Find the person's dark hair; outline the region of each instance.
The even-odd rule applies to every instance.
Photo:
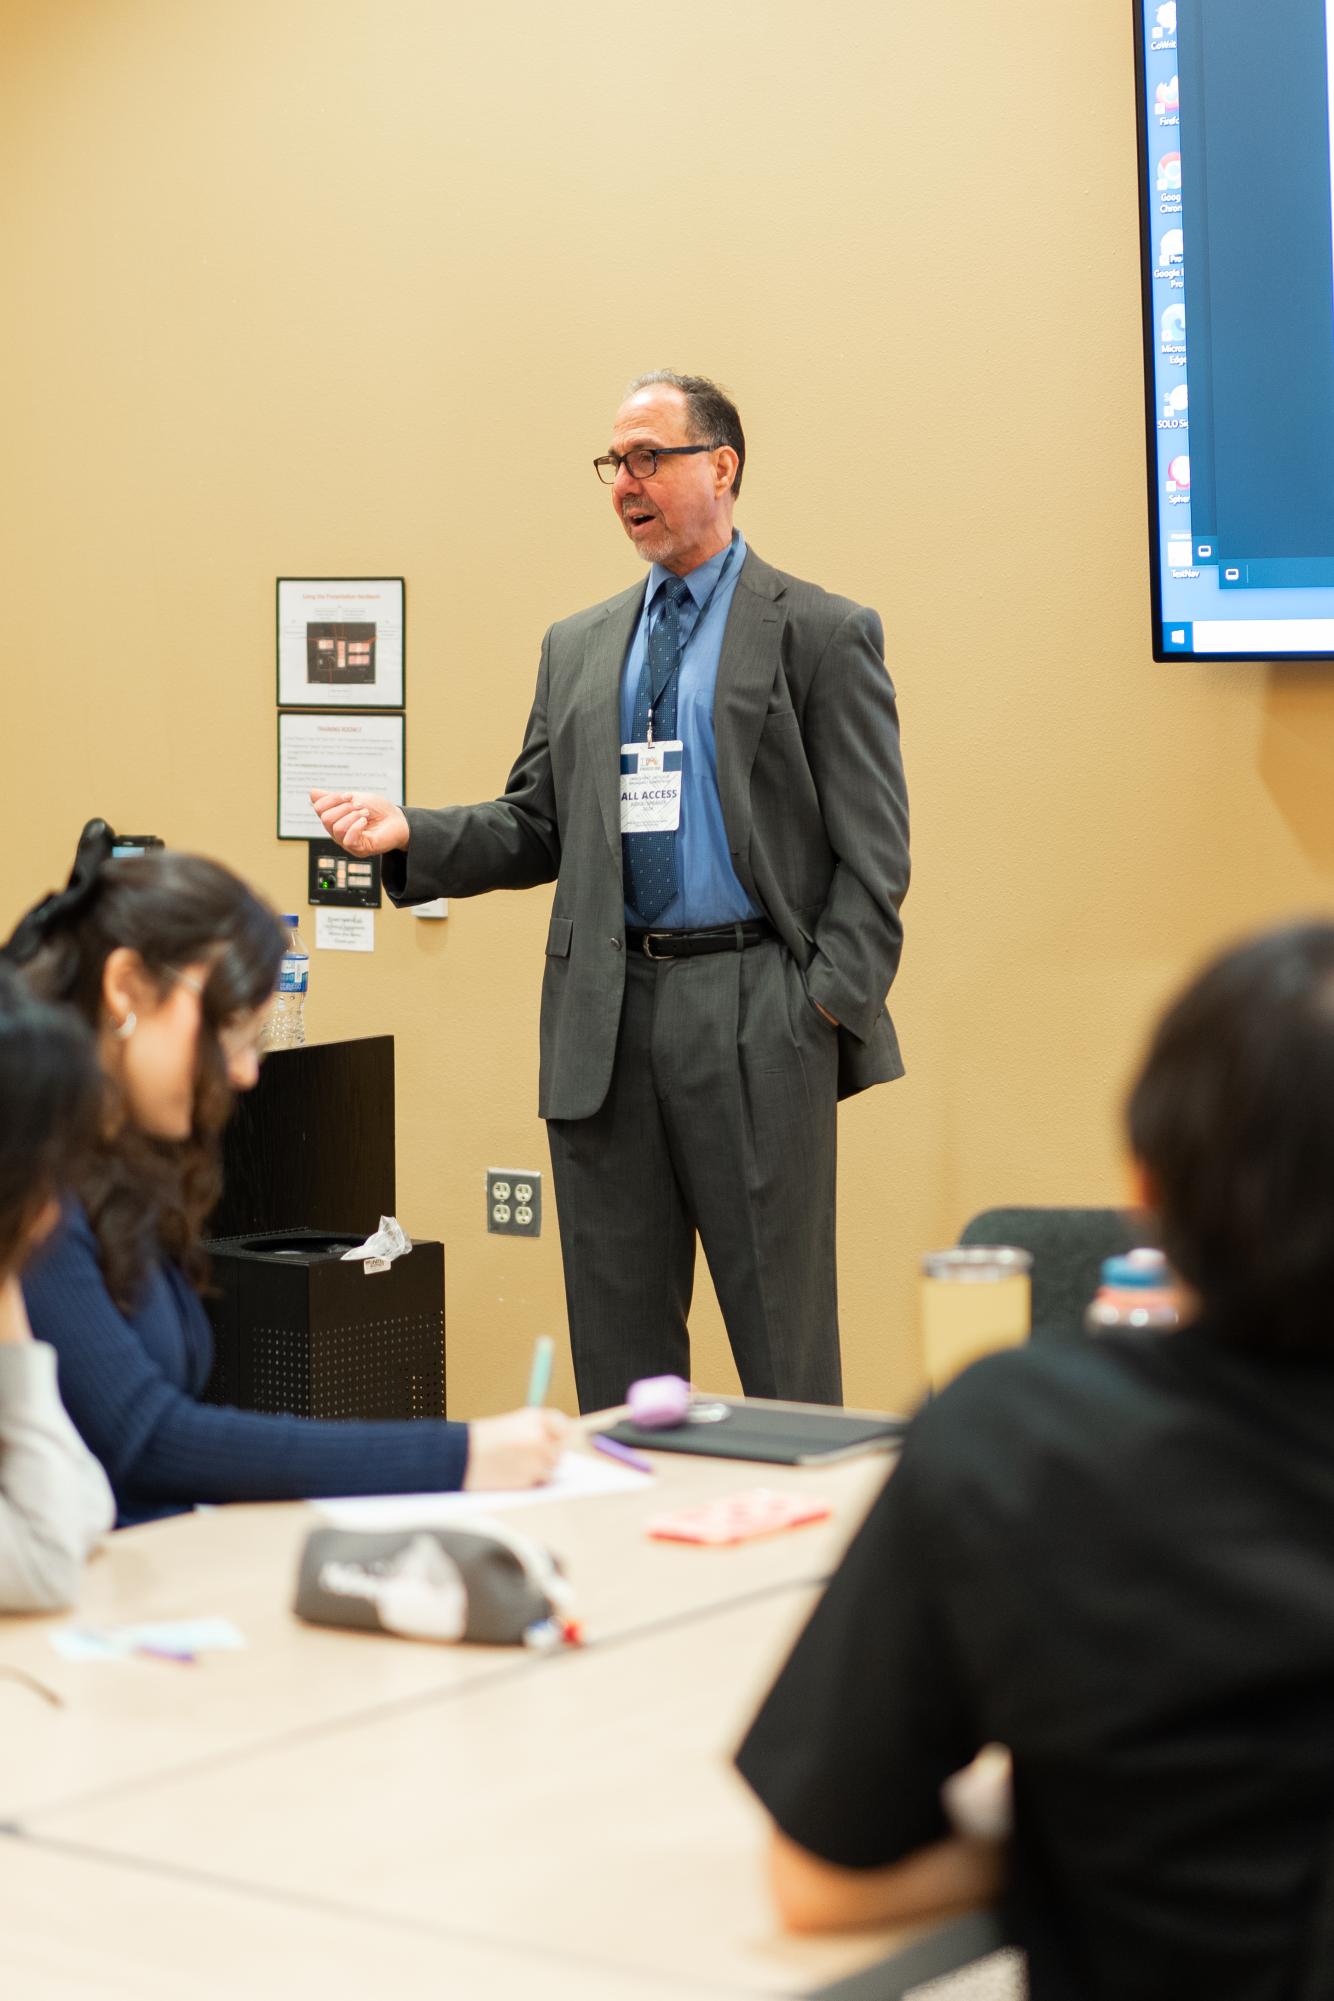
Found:
[[[736,452],[738,463],[731,490],[734,497],[740,494],[746,454],[745,438],[738,410],[726,392],[708,378],[658,369],[638,377],[628,386],[627,395],[654,385],[669,385],[681,391],[687,402],[687,424],[691,441],[717,446],[726,445]]]
[[[0,964],[0,1276],[8,1276],[21,1262],[30,1233],[42,1210],[73,1181],[86,1159],[98,1133],[103,1084],[94,1042],[85,1024],[70,1009],[50,1006],[33,998],[15,972]]]
[[[1227,951],[1196,978],[1162,1017],[1127,1105],[1130,1144],[1155,1184],[1164,1250],[1181,1277],[1199,1294],[1208,1323],[1237,1342],[1292,1351],[1334,1351],[1334,935],[1334,925],[1322,921],[1276,930]]]
[[[111,860],[109,832],[99,823],[89,823],[69,890],[37,907],[13,935],[28,984],[43,999],[69,1002],[94,1029],[103,1022],[102,973],[110,952],[121,946],[136,952],[165,997],[181,967],[204,959],[209,965],[201,1001],[201,1027],[192,1134],[183,1143],[158,1140],[137,1130],[113,1100],[95,1146],[76,1184],[98,1242],[103,1273],[112,1296],[123,1309],[132,1304],[142,1279],[160,1251],[179,1262],[199,1287],[207,1277],[207,1261],[199,1247],[202,1225],[220,1194],[219,1138],[233,1101],[218,1033],[226,1024],[261,1007],[273,993],[287,936],[274,912],[229,870],[206,858],[163,849]],[[87,865],[96,827],[97,853]]]

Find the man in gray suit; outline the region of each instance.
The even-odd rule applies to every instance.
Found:
[[[841,1398],[835,1259],[836,1100],[903,1072],[885,1001],[902,950],[899,907],[908,883],[907,813],[894,701],[877,614],[768,567],[732,525],[746,451],[737,409],[706,379],[658,372],[631,385],[597,470],[650,579],[548,630],[525,740],[501,798],[474,806],[404,810],[369,794],[313,793],[323,825],[352,854],[382,853],[385,885],[396,904],[556,881],[542,1000],[539,1110],[548,1123],[580,1408],[615,1405],[637,1375],[689,1371],[688,1321],[697,1232],[720,1300],[741,1382],[747,1394],[835,1403]]]

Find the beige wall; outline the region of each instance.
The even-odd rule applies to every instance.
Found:
[[[407,575],[410,790],[420,803],[490,796],[518,746],[545,624],[634,580],[636,564],[589,469],[624,380],[647,365],[704,369],[734,388],[752,444],[741,523],[766,558],[882,608],[902,702],[918,861],[896,1009],[911,1075],[844,1108],[840,1240],[849,1397],[894,1401],[917,1383],[913,1260],[990,1202],[1118,1197],[1114,1104],[1150,1010],[1195,957],[1226,934],[1281,913],[1327,906],[1334,863],[1334,683],[1323,669],[1156,666],[1149,660],[1130,15],[1125,1],[863,0],[817,12],[802,0],[680,0],[671,10],[529,0],[5,0],[0,25],[5,397],[3,721],[7,835],[0,867],[0,923],[61,874],[86,813],[221,854],[287,907],[303,900],[304,849],[274,840],[273,580],[278,573]],[[554,1215],[537,1245],[483,1234],[484,1166],[548,1164],[535,1106],[537,1000],[549,891],[456,904],[445,927],[382,912],[374,958],[315,955],[309,1022],[317,1038],[390,1030],[398,1037],[401,1214],[448,1244],[452,1410],[502,1408],[520,1397],[533,1332],[564,1327]],[[731,1378],[711,1300],[698,1313],[703,1381]]]

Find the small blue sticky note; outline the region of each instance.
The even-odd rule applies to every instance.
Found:
[[[51,1645],[63,1659],[76,1662],[109,1660],[123,1658],[128,1650],[119,1645],[109,1634],[67,1626],[50,1634]]]
[[[63,1659],[80,1662],[123,1659],[145,1651],[189,1657],[212,1651],[233,1651],[246,1647],[245,1637],[232,1622],[220,1617],[98,1627],[66,1626],[50,1634],[52,1646]]]

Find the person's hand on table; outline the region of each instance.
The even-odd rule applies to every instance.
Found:
[[[550,1480],[571,1433],[570,1422],[562,1412],[546,1408],[529,1408],[470,1423],[467,1469],[463,1484],[465,1491],[510,1490],[538,1485]]]
[[[408,846],[411,831],[402,808],[382,796],[359,792],[352,793],[312,790],[310,796],[312,805],[330,837],[348,853],[360,856],[385,854]]]

